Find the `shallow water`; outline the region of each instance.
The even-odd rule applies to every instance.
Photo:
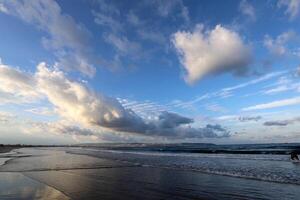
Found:
[[[268,160],[264,157],[255,158],[251,157],[240,159],[239,155],[222,155],[168,154],[160,154],[148,152],[101,151],[97,149],[67,148],[51,148],[45,149],[37,148],[19,149],[20,157],[15,157],[0,168],[0,180],[12,180],[0,182],[0,194],[4,196],[8,184],[12,188],[20,188],[9,193],[12,199],[19,199],[23,194],[19,183],[30,181],[21,185],[27,186],[31,199],[44,199],[34,196],[35,191],[42,191],[41,187],[46,187],[55,194],[62,194],[67,195],[53,199],[63,199],[67,196],[71,199],[160,199],[234,199],[268,199],[273,200],[280,199],[297,200],[300,195],[300,187],[297,181],[291,178],[287,179],[286,175],[290,173],[297,177],[299,168],[283,159]],[[249,180],[249,174],[256,174],[255,171],[270,179],[265,181],[259,177]],[[285,175],[272,175],[272,168],[275,173],[286,170]],[[247,178],[238,178],[230,173],[236,173],[240,176],[246,174]],[[217,175],[215,170],[221,170],[222,175]],[[37,194],[52,194],[51,192],[40,192]],[[21,179],[11,178],[15,176],[21,176]],[[296,183],[285,183],[292,180]],[[201,173],[202,168],[206,173]],[[266,174],[266,169],[270,174]],[[207,168],[211,170],[206,172]]]
[[[267,181],[300,185],[300,163],[294,163],[290,161],[288,155],[282,155],[258,154],[254,155],[238,154],[206,154],[184,153],[172,153],[125,151],[115,150],[104,150],[85,148],[80,149],[74,148],[67,151],[74,153],[90,155],[97,157],[126,161],[145,166],[151,166],[163,168],[173,168],[185,170],[193,170],[207,173],[237,177]]]
[[[46,185],[33,180],[27,177],[26,177],[20,173],[2,173],[4,172],[0,173],[0,199],[3,200],[9,199],[10,200],[51,200],[55,199],[60,200],[68,200],[69,198],[59,191],[52,188]]]

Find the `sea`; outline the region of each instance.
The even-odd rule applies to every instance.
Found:
[[[157,200],[165,199],[180,200],[250,200],[254,199],[269,200],[300,200],[300,163],[290,160],[290,153],[294,151],[300,153],[300,144],[253,144],[223,145],[196,143],[164,144],[134,144],[86,144],[58,147],[36,147],[16,149],[9,153],[0,154],[0,199],[36,200],[40,199],[47,200],[53,199],[64,200],[68,199],[79,200],[84,199],[121,200],[138,200],[142,199]]]
[[[73,148],[67,151],[72,153],[83,154],[104,158],[133,163],[137,165],[187,170],[199,171],[205,173],[236,177],[274,182],[300,185],[300,162],[295,162],[290,159],[290,153],[293,151],[300,153],[300,143],[278,144],[245,144],[223,145],[200,143],[152,144],[144,144],[138,143],[136,144],[82,144],[81,147]]]

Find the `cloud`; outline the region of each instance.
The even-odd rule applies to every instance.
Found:
[[[42,133],[61,134],[68,135],[72,135],[91,136],[96,134],[91,130],[86,128],[82,128],[78,126],[71,125],[62,121],[60,122],[61,121],[57,122],[32,122],[30,123],[31,127],[30,130]]]
[[[216,118],[215,119],[223,121],[232,121],[247,122],[255,121],[256,122],[262,119],[262,117],[260,116],[246,116],[230,115],[224,115]]]
[[[12,68],[6,65],[2,64],[2,62],[0,62],[0,92],[2,100],[6,102],[12,102],[16,103],[19,102],[30,102],[37,99],[41,98],[40,94],[36,91],[35,84],[35,79],[33,78],[31,74],[22,71],[16,68]]]
[[[53,0],[39,0],[31,1],[22,0],[18,1],[3,1],[2,6],[6,9],[6,13],[17,17],[30,24],[34,25],[39,29],[45,32],[47,36],[42,38],[42,43],[46,49],[54,50],[54,54],[58,59],[56,66],[67,70],[77,70],[89,76],[93,76],[95,74],[96,70],[93,64],[93,60],[90,56],[91,52],[89,40],[91,36],[90,32],[86,29],[84,25],[78,23],[69,15],[63,13],[59,5]]]
[[[12,122],[17,117],[9,113],[5,112],[0,112],[0,124],[5,124],[5,125]]]
[[[235,85],[231,87],[227,87],[219,90],[215,92],[207,93],[201,96],[197,97],[193,100],[187,101],[179,101],[171,103],[170,106],[185,108],[187,108],[191,107],[195,104],[203,100],[204,100],[215,97],[220,97],[222,98],[232,96],[232,92],[235,90],[242,89],[242,88],[257,84],[258,83],[277,77],[286,73],[288,72],[286,71],[276,71],[278,72],[274,72],[266,74],[260,77],[241,84]]]
[[[216,103],[212,103],[210,104],[206,104],[205,107],[206,110],[214,112],[219,112],[224,113],[222,112],[227,112],[227,109],[220,105]]]
[[[6,7],[1,3],[0,4],[0,12],[7,13],[8,13],[8,11]]]
[[[293,40],[297,37],[297,34],[293,31],[288,31],[281,34],[274,39],[268,35],[266,35],[264,41],[264,45],[273,55],[282,56],[288,53],[288,50],[286,46],[287,43]]]
[[[242,0],[239,5],[239,11],[243,14],[248,17],[252,20],[255,21],[256,19],[256,15],[254,7],[246,0]]]
[[[141,52],[141,48],[139,44],[139,43],[132,41],[128,40],[128,38],[124,36],[120,37],[117,36],[113,34],[108,34],[105,38],[106,41],[114,46],[118,52],[119,52],[123,55],[137,56]]]
[[[272,72],[264,75],[260,77],[244,83],[236,85],[231,87],[223,88],[222,91],[230,91],[239,89],[262,82],[273,78],[276,77],[277,77],[283,74],[287,73],[287,71],[279,71],[275,72]]]
[[[280,100],[275,101],[268,103],[260,104],[253,106],[248,107],[241,109],[244,111],[258,110],[267,109],[275,108],[280,107],[294,105],[300,104],[300,97],[293,97],[295,98],[291,98]]]
[[[155,135],[176,137],[182,135],[186,137],[200,137],[208,136],[208,133],[203,133],[206,129],[186,127],[182,126],[191,124],[193,120],[174,113],[164,112],[160,114],[156,120],[147,121],[130,109],[124,108],[116,99],[95,93],[89,90],[80,83],[68,80],[62,72],[50,69],[46,67],[45,63],[41,63],[38,67],[38,71],[36,74],[37,82],[43,93],[47,96],[49,101],[55,106],[58,113],[65,118],[81,124],[85,126],[96,126],[109,129],[115,131],[141,134],[151,136]],[[209,130],[212,135],[212,129],[209,129]]]
[[[37,80],[37,83],[42,93],[46,95],[48,99],[55,107],[59,114],[67,119],[86,125],[96,125],[121,131],[136,132],[140,131],[138,129],[143,127],[143,120],[130,110],[125,110],[117,100],[93,92],[89,90],[83,85],[77,82],[71,81],[66,78],[63,72],[56,70],[50,70],[45,63],[41,63],[38,67],[38,70],[35,76]]]
[[[260,116],[241,116],[237,119],[241,122],[256,121],[258,121],[262,119],[262,117]]]
[[[292,124],[296,122],[300,122],[300,118],[298,116],[297,118],[286,120],[272,121],[268,121],[264,122],[264,125],[267,126],[286,126]]]
[[[180,126],[182,124],[189,124],[193,122],[193,120],[189,118],[185,117],[179,115],[174,113],[170,113],[165,111],[166,112],[162,112],[159,116],[158,123],[158,127],[163,128],[172,128]]]
[[[115,13],[114,11],[113,13],[106,11],[105,10],[106,14],[105,15],[102,8],[101,12],[92,11],[92,15],[93,14],[95,18],[94,17],[94,22],[99,25],[109,27],[114,33],[122,31],[123,27],[123,24],[121,23],[113,17],[114,13]],[[110,4],[101,4],[100,8],[105,5],[107,6]],[[117,14],[115,14],[115,15],[119,16],[119,12],[116,12]],[[116,8],[115,10],[117,10]]]
[[[252,59],[252,54],[249,45],[245,44],[239,34],[220,25],[217,25],[213,30],[205,30],[203,25],[197,25],[193,32],[179,31],[174,34],[172,38],[172,41],[180,57],[180,60],[186,71],[185,80],[191,84],[201,79],[207,75],[216,75],[228,72],[238,75],[245,75],[248,71],[248,67]]]
[[[97,128],[117,132],[122,132],[147,136],[157,136],[172,137],[176,138],[185,137],[189,138],[194,137],[200,138],[207,137],[227,137],[231,134],[220,126],[213,127],[195,128],[191,127],[193,120],[175,113],[166,112],[162,112],[154,119],[145,119],[140,116],[130,109],[123,107],[121,103],[116,99],[94,92],[80,82],[75,81],[68,79],[64,73],[56,68],[52,69],[45,63],[41,63],[37,66],[37,70],[34,75],[30,75],[7,66],[8,70],[20,74],[17,76],[12,76],[8,73],[1,74],[5,83],[15,82],[18,85],[24,82],[23,76],[28,77],[29,80],[33,80],[29,84],[32,90],[46,98],[53,106],[56,113],[65,120],[72,124],[76,124],[89,129]],[[66,131],[82,133],[77,128],[69,127],[68,129],[60,124],[55,124],[53,130],[62,132]],[[13,87],[11,93],[18,92],[22,93],[23,87]]]
[[[40,115],[51,116],[55,114],[55,112],[53,111],[54,110],[47,107],[35,107],[37,108],[33,108],[25,110],[25,111],[35,114]]]
[[[185,6],[182,0],[153,0],[155,1],[150,1],[151,4],[155,5],[156,9],[155,9],[160,16],[164,17],[173,16],[177,16],[185,20],[186,24],[187,23],[190,21],[189,12],[188,8]],[[146,1],[146,3],[149,3],[149,1]]]
[[[298,66],[296,70],[296,74],[299,78],[300,76],[300,66]]]
[[[298,77],[291,77],[289,78],[285,76],[281,76],[278,81],[274,84],[271,86],[275,86],[270,88],[269,88],[262,91],[263,94],[267,94],[270,95],[279,93],[293,90],[296,91],[300,91],[300,84],[298,80],[293,80]]]
[[[292,20],[296,18],[298,16],[300,8],[300,1],[298,0],[279,0],[277,5],[278,5],[279,8],[283,7],[287,7],[286,8],[285,14],[288,15],[290,20]]]

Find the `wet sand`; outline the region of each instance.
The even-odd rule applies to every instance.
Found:
[[[6,195],[5,191],[10,191],[11,199],[76,199],[99,199],[103,200],[110,199],[199,199],[288,199],[299,199],[300,191],[300,186],[289,184],[283,184],[216,175],[206,174],[192,171],[147,167],[125,162],[121,162],[82,155],[69,154],[63,151],[34,149],[19,149],[22,154],[32,156],[16,158],[8,161],[5,165],[0,168],[0,199],[5,199]],[[23,198],[23,190],[27,191],[27,198]],[[45,198],[40,197],[45,194]],[[39,196],[35,196],[38,192]],[[25,187],[28,189],[21,189]]]

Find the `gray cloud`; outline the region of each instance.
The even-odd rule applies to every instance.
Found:
[[[286,120],[270,121],[263,122],[265,123],[263,124],[266,126],[285,126],[298,122],[300,122],[300,117],[297,117],[292,119]]]
[[[189,124],[193,122],[193,120],[189,118],[178,115],[178,114],[166,112],[163,112],[163,113],[159,115],[159,124],[158,126],[162,128],[171,128],[179,126],[183,124]]]
[[[237,119],[242,122],[253,121],[258,121],[262,119],[262,117],[260,116],[241,116]]]

